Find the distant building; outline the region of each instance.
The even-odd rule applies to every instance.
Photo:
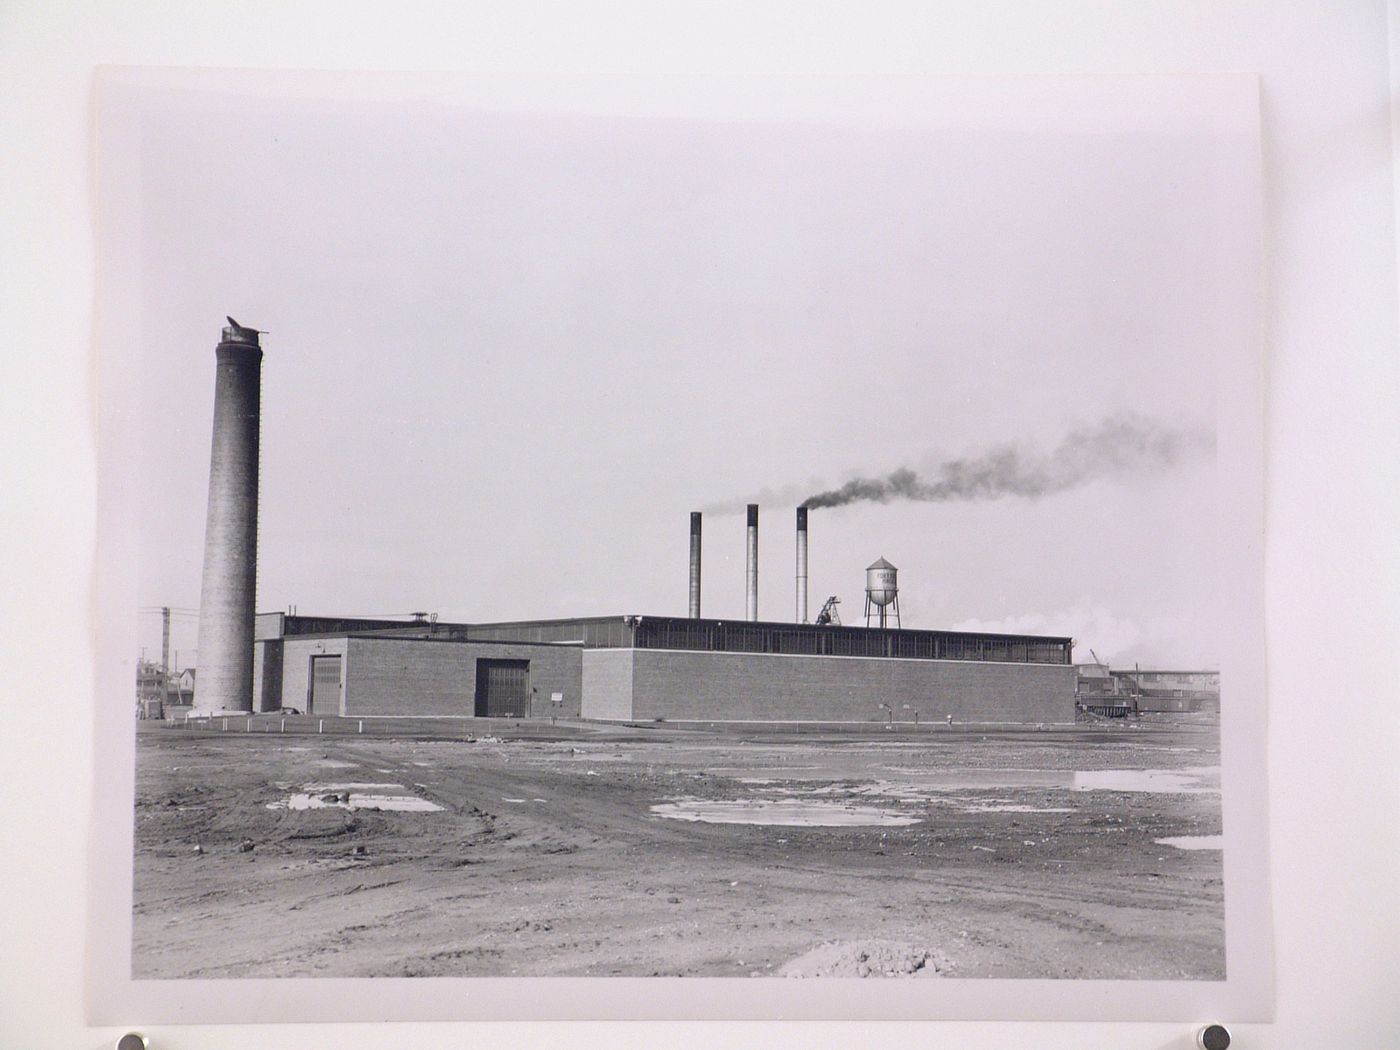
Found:
[[[1092,713],[1114,717],[1120,717],[1137,713],[1138,709],[1130,689],[1126,688],[1123,680],[1113,675],[1107,665],[1096,663],[1076,665],[1076,680],[1075,693],[1077,706]]]
[[[1220,672],[1213,670],[1180,670],[1136,669],[1132,671],[1112,671],[1112,675],[1123,683],[1123,687],[1137,695],[1139,710],[1146,712],[1220,711]]]
[[[191,704],[195,686],[196,668],[185,668],[172,682],[176,696],[175,702],[179,704]]]
[[[166,686],[167,676],[161,665],[153,661],[141,659],[137,663],[136,686],[137,716],[142,719],[163,717],[163,706],[166,696]]]
[[[1213,670],[1168,670],[1152,669],[1114,670],[1103,664],[1076,664],[1076,699],[1080,707],[1101,714],[1118,715],[1135,712],[1192,712],[1220,710],[1220,672]]]
[[[195,668],[186,668],[180,674],[169,676],[166,686],[165,695],[165,706],[168,718],[173,708],[186,708],[192,706],[195,683]]]

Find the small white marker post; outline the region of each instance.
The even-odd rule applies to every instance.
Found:
[[[358,731],[361,735],[363,732],[363,722],[361,719],[358,723]]]
[[[280,722],[280,732],[285,734],[285,718],[282,718]]]
[[[323,733],[324,724],[324,720],[318,720],[318,734]]]

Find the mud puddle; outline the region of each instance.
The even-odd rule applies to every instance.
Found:
[[[404,793],[404,786],[394,783],[345,783],[341,784],[309,784],[304,791],[290,793],[286,799],[267,804],[267,808],[273,810],[303,810],[327,808],[366,809],[395,812],[440,812],[443,807],[424,798]]]
[[[1073,773],[1073,789],[1077,791],[1100,790],[1176,794],[1210,793],[1219,791],[1220,767],[1199,767],[1172,771],[1160,770],[1105,770]]]
[[[1122,769],[1075,771],[1012,769],[945,772],[910,772],[898,780],[884,779],[863,783],[853,782],[830,784],[817,788],[802,787],[806,778],[743,778],[740,782],[751,784],[792,784],[788,787],[773,787],[775,792],[797,794],[853,794],[910,801],[933,798],[942,792],[1029,789],[1136,792],[1170,794],[1214,793],[1219,791],[1220,766],[1172,770],[1130,770]]]
[[[651,811],[664,818],[708,823],[795,826],[900,826],[918,823],[920,816],[896,813],[879,807],[841,804],[836,802],[792,799],[749,800],[683,800],[650,806]]]
[[[1176,836],[1153,840],[1156,844],[1163,845],[1185,850],[1224,850],[1224,836]]]

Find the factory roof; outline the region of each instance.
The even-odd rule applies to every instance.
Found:
[[[587,648],[624,648],[797,655],[950,660],[1067,665],[1072,662],[1072,638],[1060,637],[807,624],[737,619],[701,619],[630,615],[466,624],[401,624],[389,631],[380,626],[366,629],[378,636],[569,645]],[[353,629],[327,633],[355,633]]]

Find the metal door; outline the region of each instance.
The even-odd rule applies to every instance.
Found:
[[[480,717],[526,717],[528,713],[529,695],[528,674],[529,660],[498,660],[478,659],[476,670],[475,716]]]
[[[308,706],[308,713],[336,715],[340,714],[341,666],[341,656],[337,655],[311,656],[311,693]]]

